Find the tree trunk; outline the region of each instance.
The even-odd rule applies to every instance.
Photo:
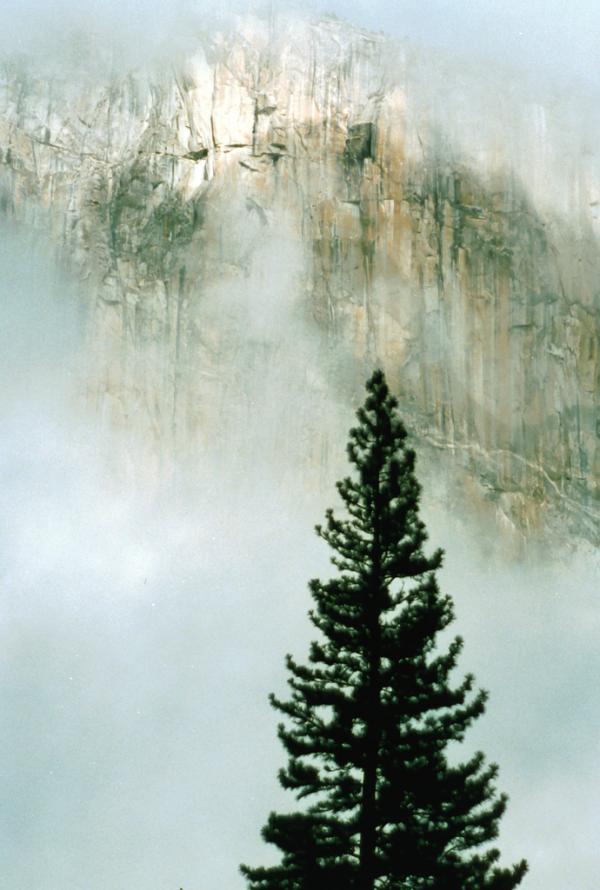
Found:
[[[380,624],[381,557],[378,524],[378,494],[377,492],[374,527],[372,558],[372,583],[368,616],[369,638],[369,693],[367,697],[366,729],[366,751],[361,802],[361,826],[360,845],[359,890],[373,890],[375,881],[377,820],[376,807],[377,778],[380,738],[380,661],[381,657]]]

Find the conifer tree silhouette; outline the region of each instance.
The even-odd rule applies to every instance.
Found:
[[[271,813],[262,835],[282,851],[281,864],[269,867],[241,867],[251,890],[509,890],[520,883],[528,867],[524,861],[508,869],[498,866],[499,852],[492,845],[508,799],[495,790],[496,769],[479,752],[461,764],[448,763],[448,743],[463,741],[466,730],[483,712],[487,693],[475,690],[471,674],[454,686],[450,677],[463,645],[459,636],[440,652],[435,639],[454,619],[452,599],[440,592],[435,575],[442,563],[442,551],[425,556],[426,529],[419,517],[420,487],[414,472],[415,456],[382,372],[377,370],[368,381],[366,403],[358,410],[358,425],[350,431],[348,454],[356,472],[336,485],[346,508],[344,519],[327,510],[325,527],[317,526],[317,533],[330,545],[338,574],[330,580],[309,582],[315,606],[309,617],[321,635],[311,646],[306,666],[287,656],[291,695],[286,701],[271,696],[272,705],[287,718],[278,731],[290,759],[279,775],[282,786],[311,801],[306,808],[287,814]]]

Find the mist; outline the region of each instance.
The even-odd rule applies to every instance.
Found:
[[[385,33],[443,53],[452,58],[520,69],[523,75],[552,85],[595,90],[600,86],[600,9],[590,0],[574,0],[568,6],[556,0],[537,0],[523,4],[513,0],[501,3],[497,0],[399,0],[393,4],[383,0],[305,0],[237,0],[216,6],[205,0],[175,0],[166,4],[153,0],[89,0],[84,7],[72,0],[4,0],[1,16],[0,52],[33,53],[46,65],[52,58],[65,62],[78,61],[82,67],[90,64],[89,47],[110,48],[112,64],[141,64],[155,57],[174,58],[191,47],[199,34],[213,25],[229,22],[233,16],[256,12],[264,16],[295,14],[336,15],[359,26]]]
[[[335,504],[332,476],[327,494],[305,497],[300,468],[289,455],[285,486],[257,471],[251,450],[242,450],[235,467],[214,455],[183,479],[143,487],[109,468],[120,438],[108,435],[82,406],[79,389],[85,326],[68,280],[46,252],[23,234],[4,231],[2,260],[3,353],[0,568],[3,595],[0,659],[3,886],[48,890],[123,890],[130,887],[240,890],[239,862],[271,862],[274,854],[262,844],[258,833],[270,809],[292,805],[275,781],[283,759],[266,695],[285,688],[284,655],[288,650],[303,658],[309,638],[307,579],[329,571],[327,551],[311,530],[327,503]],[[506,863],[527,855],[532,869],[524,884],[531,890],[562,890],[568,884],[591,888],[596,874],[595,832],[600,808],[597,765],[600,725],[598,691],[600,616],[597,607],[597,555],[565,549],[564,560],[516,564],[484,553],[480,532],[468,516],[449,517],[424,480],[425,514],[433,547],[443,545],[448,553],[440,584],[455,597],[458,618],[453,629],[467,639],[460,670],[472,670],[491,696],[488,712],[472,731],[465,749],[480,747],[501,766],[500,787],[512,796],[499,840]],[[228,428],[234,449],[251,434],[246,415]],[[289,489],[296,468],[299,487]]]
[[[207,292],[201,311],[224,332],[221,372],[229,375],[220,417],[229,444],[227,453],[207,450],[201,463],[182,462],[163,478],[143,462],[136,438],[108,428],[86,404],[86,286],[72,279],[37,233],[3,227],[0,233],[0,473],[0,663],[1,887],[34,890],[242,890],[237,864],[274,861],[258,835],[271,809],[293,806],[275,780],[284,760],[267,694],[285,687],[284,654],[304,658],[310,637],[308,579],[329,572],[329,553],[311,529],[328,505],[338,505],[333,484],[344,468],[344,432],[354,423],[350,400],[343,401],[294,297],[295,258],[283,221],[277,221],[278,240],[263,245],[259,218],[235,242],[240,251],[249,239],[255,263],[245,286],[255,312],[227,285]],[[456,632],[466,637],[460,672],[472,671],[491,695],[487,712],[469,735],[465,751],[479,747],[500,765],[499,788],[511,796],[499,843],[505,863],[528,857],[527,890],[593,889],[597,879],[596,827],[600,817],[600,737],[598,555],[582,546],[509,561],[467,511],[451,514],[423,469],[424,511],[432,546],[447,549],[440,584],[457,602]],[[596,90],[599,78],[595,60],[600,14],[589,2],[573,6],[457,3],[329,4],[313,7],[448,52],[467,64],[474,50],[500,65],[517,66],[534,78]],[[1,51],[33,53],[44,66],[86,65],[89,42],[132,65],[185,53],[212,16],[208,4],[91,3],[84,10],[68,0],[56,4],[4,2]],[[329,477],[307,485],[305,450],[316,446],[301,435],[307,417],[314,428],[327,417],[328,440],[340,450],[327,461]],[[311,362],[319,379],[320,403],[309,403],[298,372]],[[256,344],[277,364],[279,378],[266,380]],[[293,427],[297,433],[291,447],[281,448],[276,437]],[[276,314],[271,311],[279,292],[292,294]]]

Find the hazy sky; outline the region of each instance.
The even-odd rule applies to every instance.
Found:
[[[472,59],[482,55],[498,63],[516,64],[534,73],[564,83],[573,79],[600,86],[600,5],[590,0],[573,0],[569,4],[555,0],[452,0],[307,0],[301,3],[295,0],[283,4],[274,0],[273,7],[331,12],[374,30],[381,30]],[[0,16],[0,47],[35,47],[38,52],[49,52],[51,43],[61,40],[66,30],[73,26],[106,35],[126,37],[140,55],[151,54],[156,46],[186,44],[191,23],[201,23],[216,14],[215,5],[207,0],[176,0],[167,4],[156,0],[87,0],[84,4],[70,0],[3,0]],[[255,5],[247,0],[221,5],[218,9],[246,9]]]
[[[472,59],[484,54],[497,61],[513,63],[561,80],[576,77],[596,84],[600,83],[600,5],[590,0],[578,0],[567,4],[558,0],[451,0],[374,0],[352,0],[348,3],[332,1],[326,5],[342,17],[351,13],[353,18],[369,27],[412,38],[426,45],[440,46],[452,54],[459,52]]]

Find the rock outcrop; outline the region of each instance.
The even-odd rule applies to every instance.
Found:
[[[555,155],[545,108],[516,105],[515,132],[471,130],[478,109],[459,110],[470,96],[458,97],[453,113],[435,108],[415,76],[411,54],[384,38],[327,19],[316,23],[243,21],[234,32],[199,36],[197,53],[170,69],[77,80],[68,74],[48,78],[21,62],[5,61],[0,89],[1,202],[4,212],[47,231],[80,279],[82,297],[89,306],[90,399],[108,422],[134,427],[157,459],[207,443],[227,443],[232,411],[237,424],[284,393],[292,400],[283,429],[280,415],[259,446],[296,449],[321,466],[338,428],[331,404],[351,398],[374,361],[384,366],[415,436],[452,456],[514,527],[525,529],[558,520],[593,542],[600,538],[600,434],[599,369],[600,247],[596,224],[597,186],[595,158]],[[294,401],[309,392],[311,409],[294,412]],[[264,402],[256,406],[257,380]]]

